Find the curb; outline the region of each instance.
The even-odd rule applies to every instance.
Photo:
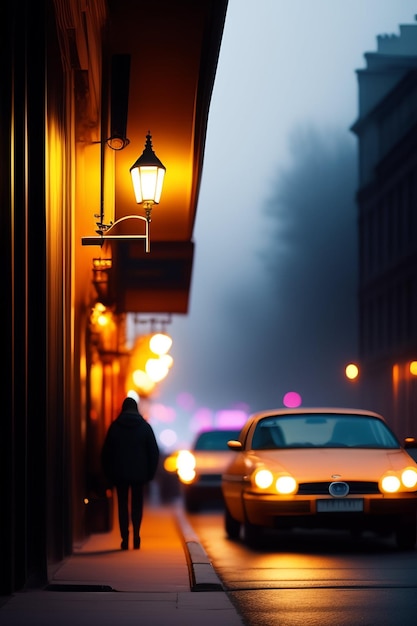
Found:
[[[189,573],[190,581],[190,588],[192,592],[211,591],[224,591],[224,587],[216,573],[207,554],[201,545],[199,539],[192,528],[185,516],[181,506],[175,506],[174,511],[177,524],[180,531],[185,550]]]

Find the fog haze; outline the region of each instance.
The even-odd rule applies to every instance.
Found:
[[[357,163],[356,140],[350,129],[358,114],[358,92],[356,70],[365,67],[364,53],[377,50],[377,35],[399,33],[399,24],[414,22],[417,3],[407,0],[275,0],[230,0],[210,111],[203,174],[194,233],[195,255],[188,316],[173,316],[169,331],[173,338],[174,366],[161,386],[153,403],[168,406],[185,422],[200,408],[215,411],[237,407],[250,411],[281,406],[285,392],[292,390],[301,393],[303,404],[357,404],[354,388],[344,377],[344,364],[357,357],[357,243],[355,195]],[[186,393],[189,402],[186,416],[180,400]]]

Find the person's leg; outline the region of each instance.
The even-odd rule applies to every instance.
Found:
[[[135,483],[131,485],[131,514],[132,518],[133,532],[134,548],[139,550],[140,546],[140,529],[142,520],[143,512],[143,504],[144,498],[143,491],[144,487],[142,483]]]
[[[118,514],[119,524],[122,542],[121,543],[121,549],[128,550],[129,523],[128,508],[128,494],[129,486],[126,484],[117,484],[116,487],[118,502]]]

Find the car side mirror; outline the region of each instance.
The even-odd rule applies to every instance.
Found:
[[[417,448],[417,438],[415,437],[406,437],[404,441],[404,448],[408,449],[413,448]]]
[[[242,445],[240,441],[234,440],[229,440],[227,443],[228,446],[231,450],[238,451],[242,450]]]

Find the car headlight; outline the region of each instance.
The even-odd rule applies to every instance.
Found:
[[[390,493],[395,493],[399,491],[401,486],[401,482],[397,475],[390,474],[384,476],[381,481],[381,487],[383,492]]]
[[[177,459],[178,453],[174,453],[170,455],[164,460],[163,466],[166,471],[170,473],[173,473],[177,471]]]
[[[295,493],[298,487],[297,481],[292,476],[284,474],[275,475],[269,470],[265,468],[258,468],[253,475],[253,483],[258,489],[272,491],[275,493],[282,495],[287,495]]]
[[[412,488],[416,487],[417,483],[417,471],[413,468],[408,468],[403,471],[401,476],[401,480],[405,487],[409,488],[413,489]]]
[[[277,478],[276,483],[276,488],[277,492],[283,495],[287,495],[295,493],[297,489],[297,482],[292,476],[284,475]]]
[[[182,450],[178,453],[177,460],[177,473],[179,478],[182,482],[187,484],[193,482],[196,475],[195,469],[196,461],[194,455],[190,451],[186,450]]]
[[[254,482],[257,487],[261,489],[268,489],[272,485],[273,481],[273,474],[269,470],[265,469],[261,469],[255,472],[254,478]]]
[[[389,472],[382,477],[380,481],[380,491],[387,493],[394,493],[411,490],[415,490],[417,485],[417,471],[413,468],[407,468],[399,472]]]

